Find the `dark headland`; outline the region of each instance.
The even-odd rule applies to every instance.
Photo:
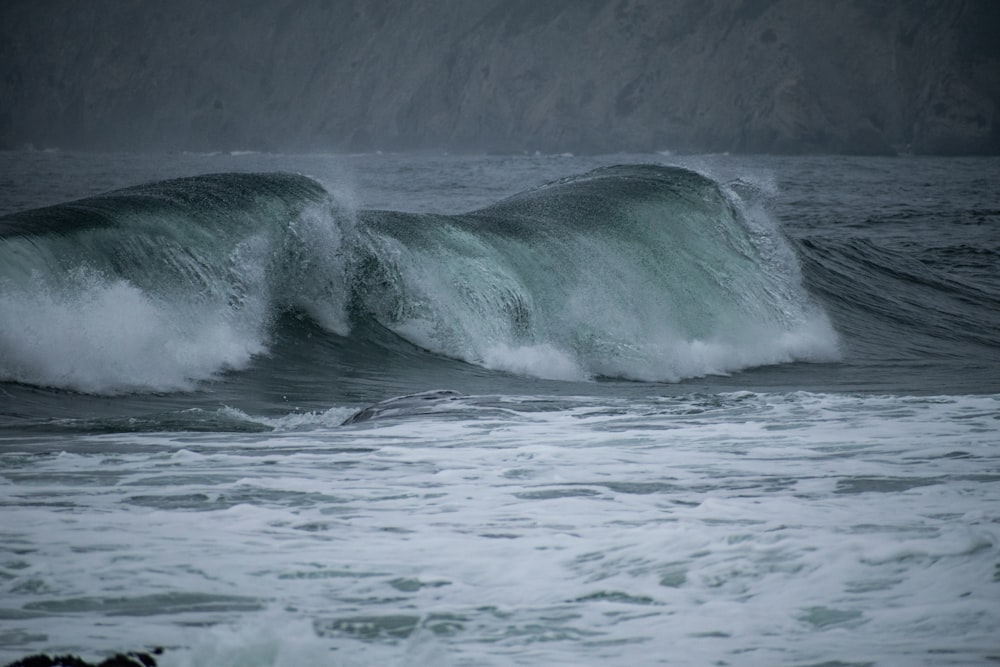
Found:
[[[670,150],[755,153],[934,154],[999,154],[1000,146],[1000,2],[993,0],[272,0],[268,2],[180,0],[6,0],[0,4],[0,148],[32,146],[90,150],[223,150],[344,151],[407,150],[587,152]]]

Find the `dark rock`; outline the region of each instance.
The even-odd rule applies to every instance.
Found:
[[[92,663],[73,655],[66,655],[52,657],[42,654],[27,657],[9,664],[5,667],[154,667],[158,665],[152,655],[159,655],[163,652],[161,648],[157,648],[149,653],[143,652],[130,652],[126,654],[116,654],[98,663]]]

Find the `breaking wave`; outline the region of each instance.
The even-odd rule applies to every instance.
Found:
[[[94,393],[186,391],[227,371],[239,371],[267,352],[278,328],[296,325],[289,312],[305,316],[331,336],[352,338],[382,329],[438,355],[514,374],[569,380],[602,377],[668,381],[784,362],[833,360],[838,354],[838,338],[822,310],[804,289],[795,252],[772,220],[752,200],[700,174],[674,167],[626,166],[606,168],[530,190],[478,211],[453,216],[352,209],[308,177],[282,173],[205,175],[159,182],[0,218],[0,380]]]

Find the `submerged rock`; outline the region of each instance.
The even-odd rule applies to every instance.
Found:
[[[27,657],[9,664],[5,667],[154,667],[158,664],[152,656],[162,654],[162,648],[156,648],[149,652],[130,652],[123,654],[116,654],[100,662],[90,662],[74,655],[51,656],[40,654]]]

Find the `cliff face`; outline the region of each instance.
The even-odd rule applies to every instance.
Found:
[[[468,0],[272,0],[266,3],[190,0],[150,3],[140,0],[7,0],[0,10],[0,145],[129,150],[357,150],[435,148],[512,151],[531,150],[588,152],[626,150],[875,153],[1000,153],[1000,4],[992,0]]]

